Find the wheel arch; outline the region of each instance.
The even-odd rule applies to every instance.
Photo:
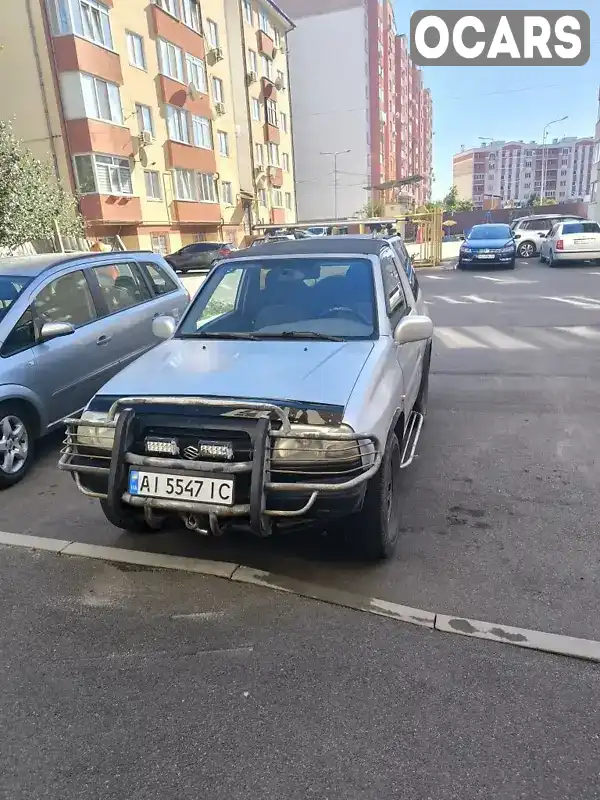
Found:
[[[18,404],[24,408],[29,415],[34,427],[34,431],[36,438],[40,436],[46,426],[46,421],[41,402],[33,392],[25,387],[14,385],[8,385],[0,387],[0,406],[6,403]]]

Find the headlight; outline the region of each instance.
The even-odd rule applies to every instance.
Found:
[[[111,450],[113,446],[115,434],[115,427],[104,427],[100,425],[91,425],[87,426],[80,423],[76,428],[75,444],[87,447],[92,447],[105,450]],[[86,410],[82,414],[81,419],[82,423],[88,422],[95,423],[102,423],[107,421],[108,414],[105,412],[98,412]]]
[[[468,246],[464,245],[462,245],[460,249],[462,253],[470,253],[471,251],[471,250]]]
[[[514,249],[514,245],[506,245],[502,250],[502,252],[507,253],[511,253]]]
[[[361,451],[366,450],[371,444],[360,445],[358,441],[352,440],[331,440],[315,438],[283,438],[275,438],[272,456],[272,462],[281,466],[286,466],[312,464],[320,464],[328,462],[340,463],[361,461]],[[320,433],[353,433],[352,429],[348,426],[332,427],[316,427],[305,425],[294,425],[292,429],[295,432],[304,432],[311,433],[318,437]]]

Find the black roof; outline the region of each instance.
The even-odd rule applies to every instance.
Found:
[[[113,251],[105,252],[83,251],[76,253],[51,253],[26,256],[18,256],[0,257],[0,273],[22,276],[36,277],[42,273],[52,269],[57,266],[62,266],[72,262],[80,261],[84,258],[105,259],[120,257],[142,253],[146,255],[155,255],[149,251]]]
[[[318,237],[310,239],[287,240],[263,245],[255,245],[250,248],[232,253],[224,260],[290,255],[295,256],[360,254],[365,255],[378,255],[382,249],[388,245],[386,240],[373,238],[369,236],[346,236]]]

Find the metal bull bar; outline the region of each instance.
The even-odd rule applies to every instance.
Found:
[[[347,491],[363,484],[376,474],[382,462],[382,450],[379,439],[374,435],[363,435],[342,431],[294,431],[287,414],[280,406],[270,403],[229,398],[183,397],[179,396],[133,397],[120,398],[112,404],[105,421],[95,422],[73,418],[66,419],[67,433],[59,464],[59,469],[71,472],[79,489],[85,494],[106,500],[115,510],[123,503],[134,507],[208,516],[212,532],[220,531],[219,518],[248,517],[253,531],[265,537],[271,533],[272,519],[278,517],[301,517],[311,509],[319,496]],[[230,417],[256,419],[256,424],[250,432],[253,460],[228,463],[197,461],[141,455],[130,452],[134,439],[134,420],[139,407],[158,405],[179,406],[185,408],[205,407],[231,409]],[[250,503],[227,506],[184,500],[134,496],[125,490],[130,466],[179,471],[192,476],[199,474],[222,475],[250,474]],[[273,441],[279,439],[347,442],[355,447],[360,461],[360,466],[341,473],[338,482],[294,481],[287,483],[272,481],[272,471],[301,476],[301,470],[272,470],[271,455]],[[79,451],[77,431],[80,426],[116,429],[110,456],[90,456],[96,463],[80,463],[87,457]],[[298,509],[282,510],[266,508],[266,491],[281,493],[310,492],[308,500]],[[105,475],[108,479],[107,495],[92,491],[81,484],[85,474]],[[278,430],[273,429],[273,417],[281,424]],[[105,459],[105,466],[96,464],[99,459]]]

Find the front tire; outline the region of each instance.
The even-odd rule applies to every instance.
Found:
[[[25,476],[33,464],[34,458],[35,430],[32,418],[23,405],[17,402],[0,403],[0,490],[6,489],[20,482]]]
[[[526,258],[531,258],[536,253],[536,249],[532,242],[523,242],[519,247],[517,252],[518,252],[519,257]]]
[[[401,449],[397,436],[393,432],[388,441],[379,471],[368,483],[362,509],[345,522],[345,539],[352,549],[355,555],[362,560],[371,562],[380,561],[391,557],[395,551],[400,531],[400,501]]]

